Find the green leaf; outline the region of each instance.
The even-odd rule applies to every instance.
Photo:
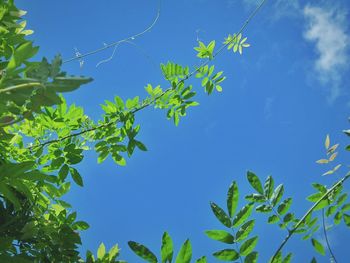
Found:
[[[136,140],[134,140],[137,147],[142,151],[147,151],[147,149],[145,145],[141,142]]]
[[[292,258],[292,253],[288,253],[288,255],[283,259],[282,263],[290,263]]]
[[[284,192],[284,188],[282,184],[278,185],[280,186],[277,186],[271,198],[271,203],[273,206],[274,207],[279,202],[282,197]]]
[[[268,219],[268,223],[273,224],[279,222],[280,219],[279,218],[277,215],[271,215]]]
[[[83,180],[81,176],[77,170],[75,168],[71,167],[70,166],[69,170],[72,177],[72,178],[76,184],[82,187],[83,185]]]
[[[83,221],[77,221],[71,226],[76,230],[87,230],[89,228],[89,224]]]
[[[162,263],[167,263],[167,262],[171,263],[173,256],[173,242],[170,236],[167,232],[164,232],[163,236],[162,237],[161,253]]]
[[[102,260],[106,252],[105,246],[104,243],[101,243],[98,249],[97,254],[97,258]]]
[[[90,78],[80,77],[67,76],[65,77],[56,77],[51,83],[47,84],[47,88],[51,89],[56,92],[70,92],[80,87],[81,85],[86,84],[92,81],[94,79]]]
[[[257,191],[259,192],[257,193],[264,194],[264,192],[262,186],[262,185],[259,178],[252,172],[248,171],[247,174],[247,178],[251,186]]]
[[[129,241],[128,244],[131,250],[137,255],[142,258],[146,261],[152,263],[157,263],[158,261],[155,255],[145,246],[139,243],[133,241]]]
[[[195,263],[207,263],[207,260],[205,256],[203,256],[195,261],[197,262]]]
[[[266,204],[263,204],[258,206],[254,209],[258,212],[263,213],[270,213],[272,211],[272,207],[270,205]]]
[[[346,214],[343,214],[343,219],[345,224],[349,227],[350,227],[350,215]]]
[[[345,212],[350,210],[350,203],[346,203],[348,204],[343,205],[341,209],[342,212]]]
[[[313,257],[311,261],[311,263],[317,263],[317,261],[315,257]]]
[[[284,215],[289,209],[292,203],[292,198],[288,198],[286,199],[279,205],[277,210],[280,215]]]
[[[237,227],[245,222],[251,214],[253,210],[254,204],[252,203],[245,205],[237,214],[233,220],[232,225],[235,227]]]
[[[266,197],[263,195],[255,193],[245,196],[245,199],[251,202],[259,203],[263,203],[267,201]]]
[[[222,230],[209,230],[205,231],[205,233],[208,237],[214,240],[220,241],[224,243],[231,244],[235,243],[234,242],[234,238],[231,234],[226,231]]]
[[[256,251],[249,253],[245,258],[244,262],[247,263],[257,263],[258,261],[258,252],[254,252]]]
[[[317,240],[313,238],[312,237],[311,242],[312,244],[315,250],[315,251],[324,256],[325,255],[325,251],[323,245]]]
[[[69,170],[69,168],[67,164],[64,164],[60,169],[58,173],[59,180],[62,182],[65,180],[68,174]]]
[[[236,210],[238,204],[239,196],[239,192],[238,187],[236,182],[232,182],[229,188],[227,195],[227,207],[229,214],[230,217],[232,218]]]
[[[210,205],[213,212],[216,217],[221,223],[227,227],[231,227],[231,221],[227,214],[225,213],[223,209],[213,202],[210,202]]]
[[[236,250],[232,249],[225,249],[223,250],[218,251],[214,253],[213,252],[213,256],[220,260],[227,261],[233,261],[238,259],[239,258],[239,254]]]
[[[192,256],[192,250],[190,241],[187,239],[182,246],[176,258],[175,263],[190,263]]]
[[[271,198],[272,194],[273,194],[274,184],[274,178],[273,180],[272,176],[268,176],[266,180],[265,179],[264,189],[264,193],[267,198]]]
[[[240,250],[240,254],[246,256],[251,252],[252,252],[256,245],[258,240],[258,236],[256,236],[247,240],[241,245]]]
[[[20,202],[11,188],[6,185],[2,183],[0,183],[0,193],[8,200],[13,204],[16,210],[19,210],[21,206],[20,203]]]
[[[236,234],[235,242],[238,242],[243,240],[247,238],[253,229],[255,224],[255,220],[250,220],[243,224],[239,229]]]

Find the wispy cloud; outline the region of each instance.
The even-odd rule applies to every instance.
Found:
[[[330,92],[329,101],[332,102],[340,96],[343,74],[344,70],[348,69],[349,54],[348,50],[349,44],[349,37],[346,32],[347,30],[347,25],[346,18],[347,14],[344,10],[337,8],[332,9],[306,5],[303,10],[303,14],[308,23],[304,35],[305,39],[310,42],[315,43],[318,56],[314,64],[314,68],[318,78],[322,84],[330,86]]]

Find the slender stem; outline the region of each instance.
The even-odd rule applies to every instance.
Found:
[[[130,111],[131,115],[151,105],[166,94],[171,91],[177,88],[180,83],[188,79],[194,75],[198,71],[200,67],[204,66],[209,63],[210,59],[207,59],[198,67],[183,78],[179,80],[178,84],[174,87],[169,88],[164,91],[159,95],[153,99],[148,102],[142,104],[138,107]],[[29,149],[33,149],[38,147],[42,147],[49,144],[62,141],[67,139],[93,131],[111,125],[115,123],[120,120],[117,119],[101,125],[97,126],[75,133],[68,135],[64,137],[48,141],[29,147]],[[255,10],[253,11],[240,29],[238,33],[239,34],[243,32],[248,24],[261,8],[267,0],[262,0]],[[220,54],[224,48],[231,44],[232,41],[226,44],[221,46],[217,52],[213,55],[213,59]],[[159,9],[157,17],[151,28],[155,23],[158,19],[160,11]],[[143,34],[148,31],[146,30],[134,36],[133,37]],[[82,56],[85,56],[99,51],[93,51]],[[129,41],[132,37],[131,37],[121,41],[125,42]],[[68,62],[70,61],[79,58],[77,57],[64,62]],[[119,45],[120,41],[113,44],[115,45]]]
[[[325,238],[327,247],[329,251],[334,262],[337,263],[336,257],[335,256],[330,246],[327,233],[325,222],[325,218],[324,214],[325,212],[323,208],[322,211],[322,217],[323,231]]]
[[[161,0],[159,0],[158,3],[158,7],[157,14],[155,18],[151,24],[145,29],[143,31],[123,39],[112,43],[105,46],[92,51],[86,53],[81,55],[78,55],[69,59],[63,61],[63,63],[67,63],[72,61],[81,59],[88,56],[93,55],[104,50],[117,46],[122,43],[134,40],[139,37],[148,32],[153,28],[159,19],[161,11]]]
[[[304,215],[295,226],[288,234],[281,244],[280,245],[274,254],[270,262],[273,263],[275,258],[277,255],[282,249],[294,233],[301,225],[305,220],[313,211],[318,205],[321,201],[325,199],[331,193],[346,180],[350,177],[350,172],[348,172],[345,177],[344,177],[340,180],[332,187],[316,202],[314,204]]]
[[[2,89],[0,89],[0,94],[2,93],[9,92],[14,90],[26,88],[39,87],[43,88],[45,87],[42,83],[38,82],[32,82],[30,83],[25,83],[12,86]]]

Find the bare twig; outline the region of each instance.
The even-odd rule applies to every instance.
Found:
[[[323,208],[322,211],[322,217],[323,231],[325,238],[327,247],[331,255],[332,260],[333,258],[334,263],[338,263],[337,262],[336,258],[330,246],[327,233],[325,222],[325,218],[324,214],[325,212]]]

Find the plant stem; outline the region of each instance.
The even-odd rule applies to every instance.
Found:
[[[172,87],[167,89],[161,94],[156,97],[152,100],[146,103],[142,103],[141,106],[137,107],[134,109],[129,111],[129,113],[133,114],[155,103],[158,99],[162,97],[169,92],[176,89],[180,83],[188,79],[194,75],[203,66],[207,65],[211,60],[207,59],[198,67],[183,78],[178,81],[177,87]],[[84,134],[88,132],[94,131],[100,128],[106,127],[115,123],[119,121],[118,119],[107,123],[97,126],[75,133],[69,135],[64,137],[52,140],[39,144],[29,147],[30,150],[35,148],[42,147],[49,144],[62,141],[67,139],[73,137]],[[267,0],[262,0],[255,10],[253,11],[237,33],[237,35],[243,32],[249,23],[258,12]],[[120,41],[119,41],[98,50],[88,53],[84,55],[64,61],[64,63],[77,59],[81,58],[85,56],[93,54],[115,45],[119,45]],[[123,42],[129,41],[131,39],[139,36],[145,33],[152,28],[158,19],[160,11],[159,8],[158,14],[155,20],[151,26],[147,29],[143,31],[143,32],[123,40],[121,41]],[[221,46],[218,50],[213,56],[214,58],[221,53],[224,48],[231,44],[232,41],[228,43]]]
[[[337,261],[333,252],[330,246],[329,242],[326,228],[325,221],[324,213],[325,213],[324,209],[322,209],[322,218],[323,230],[327,246],[328,249],[331,255],[331,256],[335,263],[337,263]]]
[[[12,86],[2,89],[0,89],[0,94],[3,93],[13,91],[13,90],[26,88],[39,87],[43,88],[45,87],[42,83],[38,82],[32,82],[30,83],[25,83]]]
[[[321,201],[325,199],[331,193],[346,180],[350,177],[350,172],[348,172],[345,177],[344,177],[340,180],[323,195],[304,215],[299,221],[294,228],[290,231],[286,237],[280,245],[274,254],[270,262],[273,263],[275,258],[277,255],[282,249],[296,230],[297,230],[307,217],[307,216],[311,214]]]

